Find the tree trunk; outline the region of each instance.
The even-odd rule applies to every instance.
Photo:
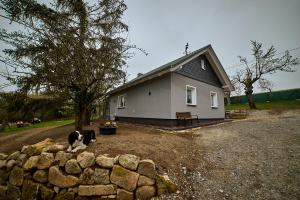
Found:
[[[253,86],[251,85],[252,86],[248,86],[246,89],[245,94],[246,94],[250,110],[251,109],[256,109],[255,101],[254,103],[252,92],[253,94]]]
[[[84,125],[90,125],[91,117],[91,110],[89,109],[87,109],[85,113],[84,120]]]
[[[225,95],[227,106],[230,106],[231,104],[230,96],[230,92],[225,92]]]
[[[81,131],[83,127],[84,123],[84,121],[87,110],[86,106],[81,105],[81,107],[80,105],[76,113],[75,120],[75,129],[79,131]]]

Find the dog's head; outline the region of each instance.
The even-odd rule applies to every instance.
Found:
[[[77,140],[81,141],[83,139],[83,135],[82,134],[81,135],[79,131],[75,131],[75,132],[77,136]]]
[[[74,145],[72,144],[77,143],[83,139],[83,135],[78,131],[74,131],[70,133],[68,139],[70,145]]]

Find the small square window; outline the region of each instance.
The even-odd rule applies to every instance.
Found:
[[[190,86],[187,85],[186,88],[186,104],[189,105],[195,105],[197,104],[196,99],[196,87]]]
[[[218,108],[218,102],[217,93],[215,92],[210,92],[211,106],[213,108]]]
[[[126,96],[125,95],[121,95],[119,96],[118,97],[118,108],[125,108],[126,104]]]
[[[201,60],[201,67],[204,71],[206,69],[205,62],[202,58]]]

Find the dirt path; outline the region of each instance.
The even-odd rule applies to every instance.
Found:
[[[60,138],[67,138],[68,135],[74,127],[72,126],[74,125],[66,125],[68,126],[55,127],[55,126],[43,128],[37,128],[29,130],[19,132],[7,135],[4,135],[0,137],[0,152],[10,153],[17,150],[22,148],[22,146],[36,143],[41,141],[47,138],[59,139]]]
[[[185,132],[176,132],[172,133],[138,125],[120,124],[116,135],[104,136],[99,134],[97,125],[92,126],[97,134],[97,141],[86,149],[97,154],[107,154],[114,156],[118,154],[131,153],[141,157],[153,159],[158,165],[158,169],[162,172],[167,172],[174,181],[179,185],[180,193],[158,198],[162,199],[185,199],[189,200],[210,199],[299,199],[300,191],[300,110],[278,112],[260,111],[250,113],[248,119],[221,124]],[[11,152],[20,148],[24,145],[38,142],[46,138],[50,137],[63,144],[67,144],[67,136],[73,130],[73,126],[65,126],[47,130],[34,130],[9,136],[0,137],[0,152]]]

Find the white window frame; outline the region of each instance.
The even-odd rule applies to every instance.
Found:
[[[211,108],[218,108],[218,96],[217,92],[211,91],[210,92],[210,98]],[[215,103],[214,100],[215,99],[212,99],[212,94],[214,94],[216,99]]]
[[[204,70],[206,70],[205,62],[204,59],[201,59],[201,68]]]
[[[197,104],[197,94],[196,87],[188,85],[186,85],[186,96],[185,101],[186,99],[186,105],[196,106]],[[191,89],[192,89],[192,103],[188,103],[187,101],[188,93],[187,95],[188,88]],[[194,90],[194,94],[193,92]]]
[[[126,95],[124,94],[118,96],[117,104],[117,108],[122,109],[120,108],[125,108],[126,106]],[[120,101],[122,97],[123,98],[124,96],[124,105],[123,106],[119,104],[122,102]]]

